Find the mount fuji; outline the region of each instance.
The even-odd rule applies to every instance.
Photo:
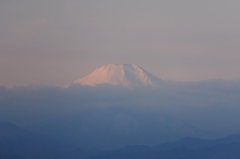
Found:
[[[95,86],[101,84],[107,84],[111,85],[122,86],[130,88],[143,87],[147,86],[154,87],[161,85],[164,82],[161,79],[149,72],[138,66],[134,64],[108,64],[96,69],[91,73],[81,78],[74,81],[74,84],[79,84],[84,85]]]

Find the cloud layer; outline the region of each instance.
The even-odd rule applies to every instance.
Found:
[[[27,127],[31,129],[63,140],[80,142],[81,141],[90,147],[94,145],[98,148],[102,146],[106,148],[123,146],[127,144],[144,144],[153,145],[162,142],[175,140],[185,136],[209,138],[240,132],[240,125],[238,121],[240,120],[240,109],[239,105],[240,99],[240,81],[234,81],[212,80],[214,81],[196,82],[167,82],[160,87],[155,89],[145,89],[131,90],[124,88],[118,88],[106,85],[101,85],[97,87],[92,87],[77,85],[73,85],[68,88],[64,88],[49,86],[32,86],[9,88],[1,87],[0,92],[0,120],[12,122]],[[107,138],[112,139],[108,142],[102,141]],[[133,138],[129,137],[134,134],[138,134]],[[65,133],[56,133],[60,131]],[[146,137],[143,137],[145,133]]]

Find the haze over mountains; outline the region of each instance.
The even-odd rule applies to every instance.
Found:
[[[102,153],[90,159],[236,159],[240,158],[240,134],[236,135],[232,135],[225,137],[212,140],[201,139],[186,137],[176,142],[166,143],[152,147],[141,145],[137,145],[127,146],[121,149],[116,150]]]
[[[130,88],[134,88],[138,87],[149,86],[155,87],[161,85],[164,81],[158,78],[158,77],[138,66],[134,64],[108,64],[96,69],[91,73],[73,82],[76,84],[77,83],[83,85],[95,86],[101,84],[108,84],[113,85],[122,86]]]
[[[8,134],[16,136],[17,142],[20,141],[25,144],[26,149],[32,146],[33,150],[43,155],[50,155],[61,156],[61,153],[54,153],[59,150],[54,146],[61,142],[63,150],[66,145],[71,150],[61,151],[66,155],[72,152],[81,152],[78,156],[90,157],[98,151],[118,149],[128,145],[141,145],[152,146],[167,142],[173,142],[187,136],[198,138],[211,139],[237,133],[240,132],[240,82],[236,80],[216,80],[196,82],[184,82],[164,81],[136,65],[130,64],[125,64],[121,65],[110,64],[97,69],[92,73],[76,81],[65,88],[61,87],[51,86],[32,85],[12,88],[0,87],[0,121],[5,121],[19,125],[17,126],[10,124],[2,124],[1,133],[7,132],[1,136],[3,140],[8,139],[3,135]],[[23,156],[29,152],[22,150],[24,153],[10,153],[16,151],[6,151],[0,152],[4,156]],[[53,148],[50,153],[44,148],[47,143],[48,139],[53,144]],[[9,149],[17,149],[15,138],[11,138],[11,143]],[[33,142],[38,144],[42,151],[37,151],[32,144]],[[35,137],[31,138],[26,137],[27,131]],[[37,139],[42,139],[43,144]],[[31,156],[37,156],[34,152]]]
[[[0,159],[43,159],[41,158],[49,159],[119,159],[157,159],[161,158],[178,159],[203,159],[210,159],[214,158],[219,159],[235,159],[240,157],[240,135],[238,134],[233,135],[221,138],[210,140],[187,137],[184,138],[175,142],[170,142],[158,145],[151,146],[143,145],[128,145],[116,150],[106,151],[89,150],[83,149],[75,145],[65,143],[60,140],[55,140],[51,138],[29,131],[11,123],[5,122],[0,122]]]

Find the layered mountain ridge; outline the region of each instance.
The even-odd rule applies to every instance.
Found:
[[[108,64],[96,69],[91,73],[73,82],[76,84],[95,86],[100,84],[104,84],[117,85],[127,87],[137,87],[150,86],[155,87],[160,85],[164,82],[161,79],[149,72],[138,66],[134,64]]]

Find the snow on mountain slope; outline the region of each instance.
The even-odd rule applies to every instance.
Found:
[[[73,82],[76,84],[95,86],[99,84],[122,85],[121,86],[128,87],[132,87],[153,86],[159,86],[159,85],[164,82],[156,76],[149,72],[134,64],[108,64],[110,65],[105,65],[93,71],[92,73],[85,76]]]

